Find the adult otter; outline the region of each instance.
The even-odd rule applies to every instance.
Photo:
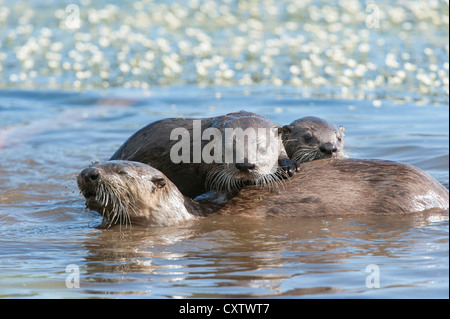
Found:
[[[300,172],[290,180],[282,182],[289,192],[265,192],[251,186],[244,188],[237,197],[233,198],[219,212],[223,214],[244,214],[248,211],[253,216],[307,216],[361,214],[397,214],[414,213],[434,210],[439,211],[449,211],[449,192],[446,188],[425,172],[413,166],[397,162],[380,160],[340,159],[333,159],[329,158],[300,164]]]
[[[304,162],[324,158],[341,158],[345,157],[344,150],[344,126],[338,127],[332,123],[317,117],[304,117],[294,121],[289,125],[283,127],[282,139],[287,153],[290,158],[299,162]]]
[[[159,171],[145,164],[125,161],[113,161],[95,164],[84,170],[77,177],[78,186],[86,200],[86,207],[103,214],[102,226],[107,227],[117,224],[122,225],[133,224],[167,226],[188,220],[200,218],[215,213],[219,214],[286,217],[291,216],[313,216],[359,214],[400,214],[430,211],[444,212],[449,210],[449,191],[426,173],[412,166],[389,161],[342,159],[324,159],[301,164],[301,170],[293,177],[282,182],[289,192],[273,191],[256,186],[246,186],[224,206],[206,202],[199,203],[181,194],[173,183]]]
[[[86,207],[102,214],[103,220],[100,227],[109,227],[116,224],[123,225],[133,224],[167,226],[208,215],[209,211],[213,209],[214,205],[208,206],[202,205],[187,197],[182,195],[174,184],[159,171],[152,167],[143,163],[124,161],[111,161],[104,163],[94,164],[80,173],[77,178],[77,184],[86,200]]]
[[[281,137],[281,128],[277,127],[266,117],[252,113],[241,111],[217,117],[197,119],[191,118],[173,118],[161,120],[150,124],[136,132],[117,150],[110,160],[119,160],[136,161],[150,165],[164,173],[178,188],[183,194],[193,198],[210,190],[225,191],[232,194],[246,184],[251,183],[268,185],[272,182],[295,174],[297,167],[296,162],[289,159],[282,144]],[[250,144],[257,147],[254,156],[249,156]],[[226,135],[231,130],[240,131],[235,135]],[[240,152],[244,155],[239,160],[236,155]],[[250,138],[251,132],[256,133]],[[231,159],[227,156],[231,152]]]

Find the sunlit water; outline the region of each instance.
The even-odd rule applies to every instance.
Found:
[[[375,8],[362,1],[297,1],[191,0],[187,2],[154,0],[130,1],[32,1],[0,0],[0,234],[0,298],[105,298],[267,297],[449,298],[448,216],[341,217],[278,220],[213,217],[196,222],[166,228],[96,229],[100,221],[98,214],[86,211],[74,179],[90,162],[107,160],[130,135],[143,126],[161,118],[182,116],[209,117],[243,109],[263,114],[282,126],[301,116],[319,116],[346,127],[346,149],[352,157],[396,160],[421,167],[448,188],[449,180],[449,88],[448,1],[375,1]],[[72,275],[68,270],[79,270],[79,288],[70,288]],[[371,275],[375,265],[379,271],[379,287]]]
[[[73,89],[122,87],[147,89],[155,85],[235,85],[248,86],[258,84],[279,86],[292,85],[309,94],[349,99],[358,98],[391,98],[446,103],[449,93],[449,13],[448,0],[379,1],[341,0],[328,1],[316,0],[277,1],[271,0],[201,0],[175,1],[153,0],[119,1],[100,1],[82,0],[69,2],[60,0],[32,1],[0,0],[0,87]]]
[[[448,106],[428,105],[382,101],[374,106],[372,101],[311,99],[300,98],[292,91],[272,88],[246,93],[240,88],[210,88],[180,87],[147,92],[124,90],[112,90],[105,92],[70,93],[58,91],[2,91],[0,99],[1,124],[0,149],[0,295],[4,297],[38,297],[42,298],[87,297],[320,297],[409,298],[448,297],[448,213],[441,216],[341,217],[278,220],[216,217],[172,227],[97,230],[100,219],[95,212],[85,211],[83,199],[76,187],[75,175],[92,161],[108,159],[126,138],[145,124],[161,118],[175,116],[213,116],[241,109],[260,113],[280,124],[290,123],[293,119],[307,115],[321,116],[346,127],[346,147],[355,157],[391,159],[413,164],[427,171],[448,187],[449,178],[448,119]],[[80,275],[80,288],[66,288],[67,265],[76,265]],[[372,288],[367,282],[371,265],[379,266],[380,275],[379,288]]]

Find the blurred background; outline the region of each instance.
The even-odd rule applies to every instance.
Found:
[[[315,0],[224,0],[220,1],[204,0],[170,1],[147,0],[137,1],[62,1],[54,0],[34,1],[0,0],[0,88],[100,89],[118,87],[147,89],[161,85],[229,85],[252,86],[256,85],[291,86],[303,94],[325,97],[356,98],[389,98],[407,100],[420,100],[445,103],[449,92],[449,43],[449,0],[378,1],[342,0],[327,1]]]

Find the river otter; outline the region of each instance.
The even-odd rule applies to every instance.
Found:
[[[102,227],[132,224],[166,226],[188,220],[201,218],[214,213],[218,214],[241,215],[264,217],[313,216],[357,214],[403,214],[429,211],[444,212],[449,210],[449,191],[426,173],[412,166],[389,161],[344,159],[322,159],[301,164],[301,171],[291,178],[277,183],[283,183],[288,192],[268,190],[254,185],[244,187],[237,195],[224,205],[206,202],[197,202],[181,194],[173,183],[159,171],[145,164],[125,161],[111,161],[92,165],[80,173],[77,178],[78,187],[86,200],[86,207],[103,214]]]
[[[251,183],[269,185],[274,181],[294,175],[297,170],[297,163],[288,158],[281,140],[281,128],[276,126],[266,117],[252,113],[241,111],[217,117],[197,119],[191,118],[173,118],[161,120],[148,125],[135,133],[117,150],[110,160],[119,160],[136,161],[150,165],[164,173],[178,188],[183,194],[192,198],[211,190],[222,191],[233,194],[245,184]],[[253,157],[250,151],[255,146]],[[231,131],[237,134],[226,134]],[[239,159],[238,153],[242,155]]]
[[[80,173],[77,178],[77,183],[81,192],[86,199],[86,207],[102,214],[103,220],[100,227],[109,227],[116,224],[128,226],[128,224],[167,226],[208,215],[213,206],[202,205],[187,197],[182,195],[174,184],[159,171],[152,167],[143,163],[124,161],[111,161],[104,163],[94,164]]]
[[[449,191],[442,185],[428,174],[413,166],[397,162],[380,160],[340,159],[329,158],[302,163],[300,167],[300,172],[290,180],[283,181],[284,186],[290,192],[266,192],[251,186],[242,189],[239,195],[230,200],[219,212],[223,214],[250,214],[254,216],[307,216],[361,214],[397,214],[414,213],[434,210],[443,211],[449,211]]]
[[[299,162],[304,162],[324,158],[341,158],[345,157],[344,150],[344,126],[338,127],[332,123],[316,117],[304,117],[294,121],[289,125],[283,127],[282,139],[287,153],[290,158]]]

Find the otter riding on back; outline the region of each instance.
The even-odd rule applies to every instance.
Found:
[[[346,157],[344,153],[344,127],[338,127],[332,123],[316,117],[304,117],[294,121],[289,125],[284,126],[282,137],[288,157],[298,162],[305,162],[323,158],[342,158]]]

